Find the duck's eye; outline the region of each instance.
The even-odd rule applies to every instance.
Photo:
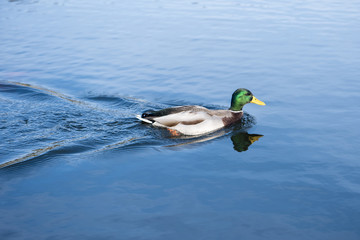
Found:
[[[249,96],[252,94],[249,92],[248,92],[244,95]]]

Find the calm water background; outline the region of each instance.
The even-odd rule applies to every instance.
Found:
[[[360,161],[359,157],[360,81],[360,2],[355,0],[299,1],[179,1],[169,0],[139,1],[26,0],[0,2],[0,174],[0,239],[333,239],[360,239]],[[212,108],[228,108],[232,92],[239,87],[249,88],[257,98],[266,102],[267,106],[247,105],[249,124],[239,125],[199,139],[172,139],[165,131],[140,124],[133,116],[145,110],[185,104],[203,105]],[[250,146],[247,134],[265,135]]]

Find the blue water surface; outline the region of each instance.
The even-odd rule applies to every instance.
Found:
[[[197,1],[153,0],[145,1],[13,0],[0,1],[0,239],[274,239],[332,239],[360,239],[360,130],[359,125],[360,77],[360,2],[352,0],[286,1],[201,0]],[[245,105],[246,115],[242,122],[212,134],[194,138],[174,138],[165,130],[140,123],[134,116],[146,110],[182,105],[201,105],[213,109],[228,109],[233,90],[241,87],[250,89],[257,98],[265,102],[267,106]]]

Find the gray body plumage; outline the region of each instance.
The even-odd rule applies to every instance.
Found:
[[[141,116],[137,116],[137,118],[145,122],[153,124],[154,126],[163,127],[173,130],[175,130],[185,135],[200,135],[212,132],[234,123],[240,120],[243,115],[243,111],[219,110],[211,110],[201,106],[182,106],[176,107],[168,108],[157,111],[150,111],[144,112]]]

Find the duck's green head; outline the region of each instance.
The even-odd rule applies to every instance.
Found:
[[[235,111],[241,111],[244,105],[248,103],[254,103],[260,105],[265,105],[265,103],[259,100],[248,90],[243,88],[239,88],[233,93],[231,101],[231,105],[230,110]]]

